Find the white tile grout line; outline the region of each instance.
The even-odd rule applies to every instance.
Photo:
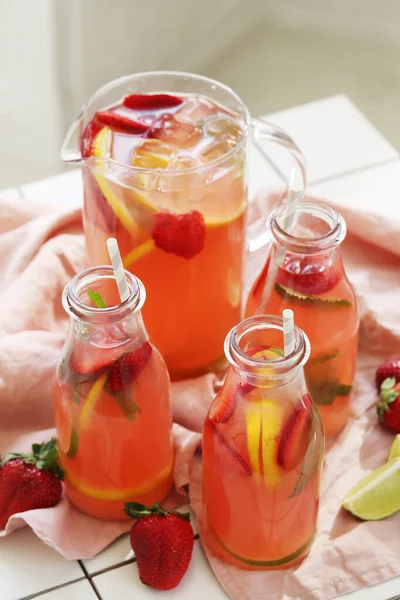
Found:
[[[30,595],[29,596],[25,596],[19,600],[30,600],[38,598],[46,594],[57,590],[62,588],[67,587],[78,582],[84,581],[86,580],[85,576],[83,576],[78,578],[52,587]],[[100,600],[102,600],[101,597]]]

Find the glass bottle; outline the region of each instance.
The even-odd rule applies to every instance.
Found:
[[[225,353],[230,365],[224,385],[215,397],[205,422],[203,434],[203,493],[204,517],[201,526],[204,542],[222,559],[244,569],[265,569],[290,566],[308,554],[314,537],[319,500],[320,474],[324,445],[323,427],[320,416],[307,391],[303,370],[309,355],[309,342],[302,330],[295,326],[295,349],[288,357],[283,357],[283,334],[282,317],[263,315],[244,320],[228,334],[225,343]]]
[[[145,301],[145,289],[138,278],[126,271],[130,294],[128,299],[121,303],[112,267],[103,266],[88,269],[77,275],[65,288],[62,299],[64,308],[70,317],[69,332],[57,367],[53,388],[53,400],[61,466],[64,470],[67,496],[79,509],[96,517],[119,520],[125,518],[123,510],[125,501],[136,501],[148,504],[162,501],[171,487],[173,466],[172,423],[169,376],[163,359],[148,337],[140,312]],[[104,302],[105,308],[98,308],[99,300]]]
[[[313,201],[302,201],[297,204],[294,226],[290,234],[285,231],[285,207],[280,207],[271,214],[267,225],[272,243],[265,266],[252,288],[247,302],[246,317],[264,313],[281,314],[283,309],[290,308],[294,311],[295,323],[304,330],[310,340],[311,352],[305,371],[308,388],[313,399],[320,410],[327,438],[341,431],[348,420],[350,408],[350,399],[355,373],[358,342],[359,318],[356,296],[344,270],[340,248],[346,234],[346,224],[342,216],[324,203]]]

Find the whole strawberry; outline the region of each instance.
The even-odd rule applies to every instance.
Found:
[[[395,378],[397,383],[400,383],[400,359],[395,359],[389,360],[385,362],[379,366],[376,372],[376,385],[379,393],[381,389],[381,385],[385,379],[390,378]]]
[[[125,503],[125,514],[137,520],[132,527],[130,538],[131,544],[135,554],[141,581],[146,585],[159,590],[168,590],[174,588],[179,584],[187,570],[191,559],[194,541],[193,531],[189,521],[189,515],[176,512],[168,512],[156,503],[150,508],[135,502]]]
[[[61,497],[62,489],[61,479],[63,478],[63,473],[56,461],[58,455],[56,441],[54,438],[46,443],[32,445],[32,454],[9,453],[5,455],[0,462],[0,530],[5,528],[8,520],[11,515],[33,509],[48,508],[56,505]]]
[[[377,405],[377,412],[380,420],[385,426],[387,428],[396,433],[400,433],[400,383],[397,383],[395,378],[391,377],[384,380],[381,385],[381,391],[379,401]]]

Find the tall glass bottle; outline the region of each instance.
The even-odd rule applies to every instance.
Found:
[[[263,270],[253,286],[247,302],[246,316],[266,313],[281,314],[283,309],[290,308],[294,311],[296,324],[304,330],[310,340],[311,352],[305,371],[308,388],[321,413],[326,436],[334,435],[341,431],[348,419],[350,408],[350,400],[355,372],[357,355],[359,320],[356,296],[344,270],[340,248],[346,234],[346,225],[342,216],[322,202],[302,201],[297,205],[295,226],[290,234],[285,231],[285,207],[280,207],[271,214],[267,225],[272,242],[270,252]]]
[[[69,331],[56,372],[53,389],[54,406],[60,461],[65,473],[66,491],[69,499],[81,510],[97,517],[108,519],[124,519],[124,502],[137,501],[147,504],[163,500],[171,487],[173,466],[172,425],[169,376],[163,359],[148,337],[141,315],[141,309],[145,300],[145,290],[141,282],[129,272],[125,272],[130,290],[130,297],[121,304],[112,267],[101,266],[89,269],[77,275],[66,287],[63,294],[63,305],[70,317]],[[102,300],[107,307],[101,308],[95,306],[93,299],[98,303]]]
[[[290,566],[309,552],[314,537],[319,500],[320,471],[324,446],[324,438],[321,418],[307,391],[303,369],[309,355],[309,341],[299,328],[295,326],[295,351],[287,357],[283,356],[283,330],[281,317],[264,315],[247,319],[231,330],[225,341],[225,352],[230,365],[224,385],[215,397],[205,422],[203,434],[203,490],[204,518],[201,524],[201,532],[205,542],[222,559],[243,569],[264,569]]]

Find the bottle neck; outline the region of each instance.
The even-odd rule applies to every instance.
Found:
[[[256,387],[276,387],[284,385],[303,375],[303,368],[309,356],[310,350],[309,340],[302,330],[295,326],[294,331],[294,352],[284,357],[283,346],[283,321],[281,317],[266,315],[261,315],[246,319],[230,331],[225,340],[225,355],[239,378],[246,383]]]
[[[102,266],[88,269],[75,276],[65,288],[63,293],[62,300],[64,308],[71,318],[70,327],[70,334],[81,342],[91,343],[109,347],[122,345],[137,337],[147,340],[147,333],[144,326],[141,314],[141,309],[145,300],[145,289],[140,280],[125,270],[129,292],[129,297],[121,303],[112,267]],[[105,305],[103,307],[95,306],[100,302]],[[93,299],[93,292],[96,296],[96,300]]]
[[[285,250],[296,254],[311,255],[315,254],[334,255],[339,255],[339,248],[346,235],[346,224],[342,216],[325,203],[305,200],[297,203],[293,223],[287,232],[286,204],[277,208],[271,215],[268,224],[269,233],[272,240],[275,245]]]

